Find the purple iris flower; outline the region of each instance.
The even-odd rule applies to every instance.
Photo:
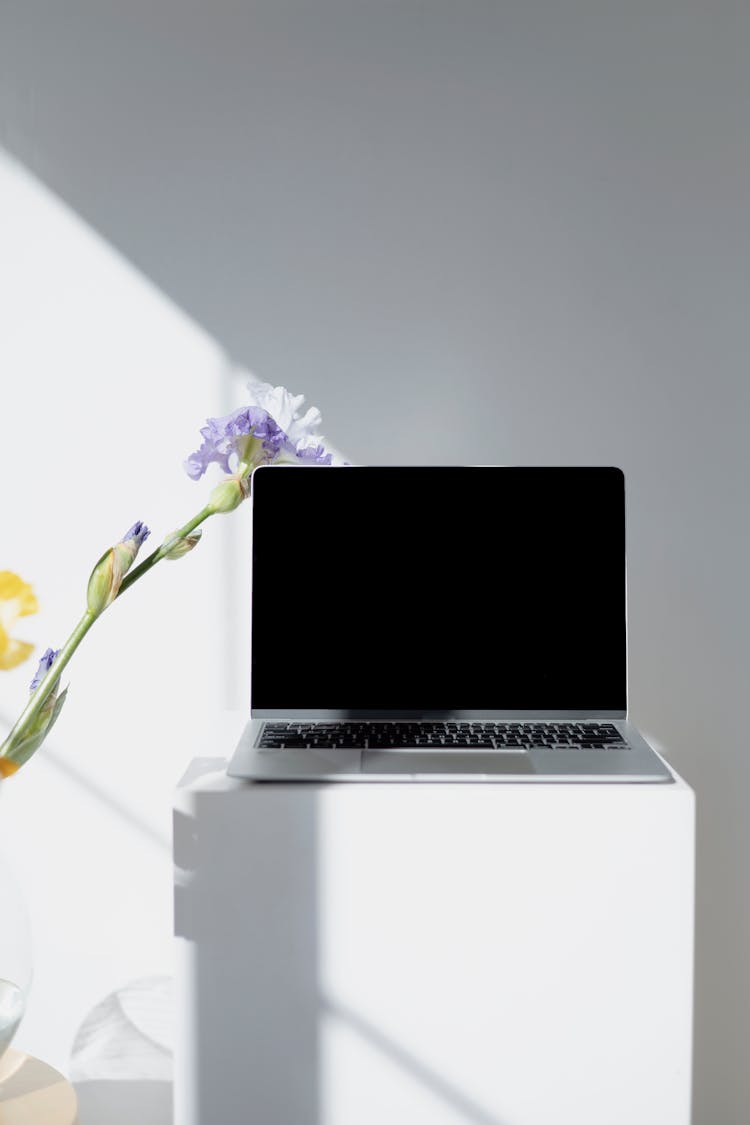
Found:
[[[41,658],[35,675],[31,682],[29,690],[32,692],[36,690],[44,677],[51,667],[61,650],[55,650],[48,648]]]
[[[150,534],[150,529],[141,521],[137,521],[125,534],[121,542],[125,543],[131,540],[135,541],[136,550],[139,550],[145,540]]]
[[[199,449],[188,458],[184,466],[191,479],[198,480],[213,462],[228,476],[237,473],[240,465],[245,465],[248,474],[257,465],[278,462],[304,462],[310,464],[331,465],[337,458],[322,445],[318,431],[321,421],[320,411],[313,406],[303,412],[304,395],[292,395],[286,388],[252,380],[247,385],[249,404],[224,417],[208,419],[201,431],[203,441]]]
[[[217,463],[225,474],[231,474],[237,466],[230,463],[230,459],[239,460],[239,447],[245,444],[244,439],[252,436],[262,442],[265,460],[272,461],[284,450],[294,451],[288,436],[264,408],[257,406],[242,407],[223,418],[209,418],[206,425],[200,431],[204,440],[199,449],[190,455],[185,464],[186,473],[194,480],[198,480],[205,472],[209,464]]]
[[[306,448],[298,449],[296,453],[297,458],[304,462],[330,466],[332,463],[332,454],[326,451],[323,445],[311,446]]]

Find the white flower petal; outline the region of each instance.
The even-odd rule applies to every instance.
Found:
[[[302,418],[296,419],[292,422],[290,428],[286,430],[289,437],[295,444],[298,444],[305,439],[306,444],[313,444],[312,439],[317,437],[317,431],[322,422],[322,417],[320,411],[314,407],[310,407]]]
[[[285,433],[289,434],[289,429],[297,416],[304,399],[304,395],[291,395],[289,391],[280,386],[274,387],[270,384],[249,382],[247,386],[251,400],[251,404],[259,406],[268,412]]]
[[[251,399],[251,404],[259,406],[267,411],[296,446],[301,441],[312,437],[322,422],[321,412],[315,407],[309,407],[304,416],[300,416],[305,397],[304,395],[293,395],[285,388],[280,386],[274,387],[270,384],[250,381],[247,386]],[[307,440],[305,444],[318,444]]]

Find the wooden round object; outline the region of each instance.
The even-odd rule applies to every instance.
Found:
[[[0,1125],[75,1125],[77,1118],[77,1099],[73,1087],[59,1072],[37,1058],[9,1048],[0,1059]]]

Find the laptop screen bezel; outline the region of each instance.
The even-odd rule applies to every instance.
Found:
[[[625,526],[625,549],[623,563],[625,630],[625,682],[624,687],[625,707],[610,709],[461,709],[427,709],[423,710],[366,708],[340,709],[312,708],[263,708],[252,705],[252,664],[251,669],[251,719],[283,721],[410,720],[416,721],[443,720],[467,721],[480,720],[517,720],[525,721],[597,719],[626,719],[628,694],[627,563],[627,526]],[[623,470],[614,466],[514,466],[514,468],[545,469],[552,471],[569,468],[585,469],[620,473],[624,492],[625,480]],[[256,499],[254,486],[257,476],[279,468],[278,466],[260,466],[252,473],[250,502],[253,507],[253,536],[255,532]],[[334,471],[356,472],[358,468],[382,468],[392,472],[395,468],[406,471],[416,466],[389,466],[337,466]],[[289,471],[332,471],[328,466],[301,465],[297,466],[283,466]],[[495,469],[503,466],[453,466],[458,469]],[[417,466],[421,469],[434,468],[444,472],[449,466]],[[252,610],[252,569],[251,565],[251,614]]]

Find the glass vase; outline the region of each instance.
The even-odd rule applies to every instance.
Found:
[[[0,853],[0,1058],[13,1039],[25,1011],[32,974],[31,934],[28,914],[22,893],[4,857]]]

